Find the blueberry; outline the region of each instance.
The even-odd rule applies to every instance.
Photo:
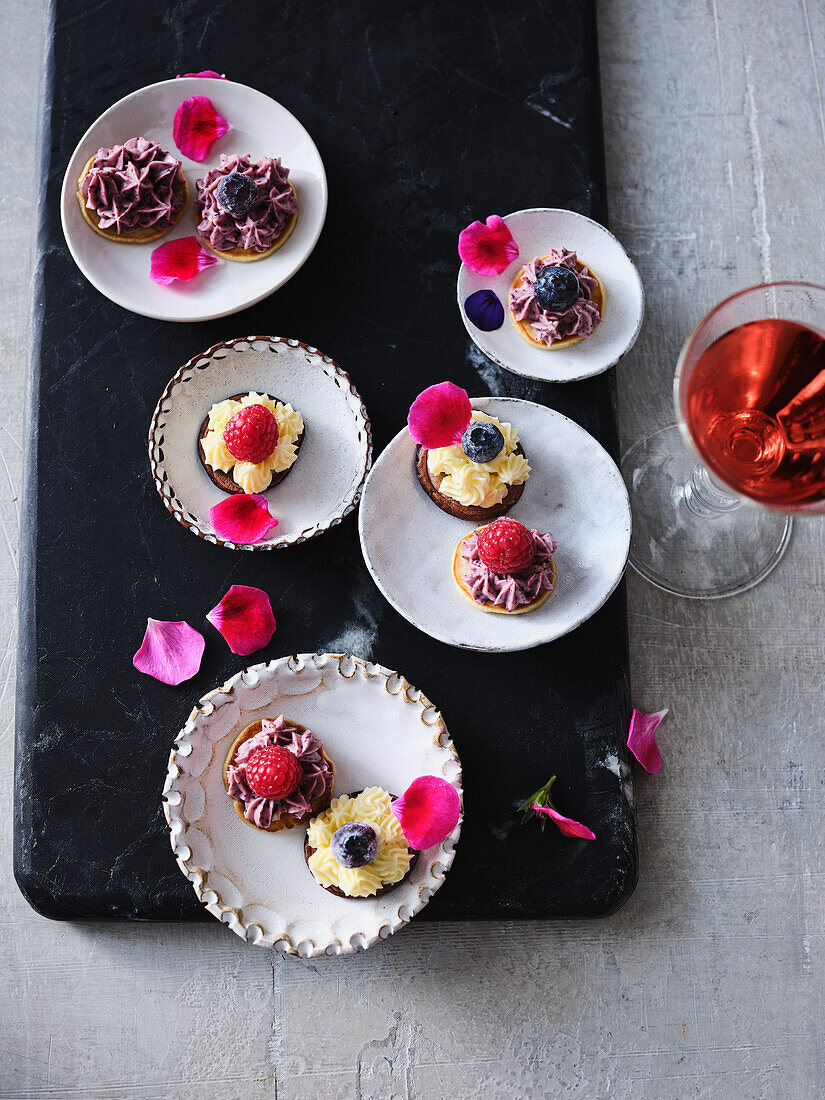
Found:
[[[536,300],[541,308],[549,312],[562,312],[570,308],[576,302],[580,293],[580,285],[576,273],[564,265],[548,265],[541,270],[536,280],[534,288]]]
[[[374,860],[378,852],[378,840],[373,827],[359,822],[349,822],[338,828],[331,838],[331,851],[337,862],[345,868],[354,869],[367,865]]]
[[[504,446],[504,438],[499,428],[494,424],[488,421],[478,421],[470,424],[462,436],[461,447],[467,457],[472,461],[482,463],[494,460],[501,452]]]
[[[220,179],[215,192],[216,202],[221,210],[237,218],[244,218],[258,199],[258,187],[251,178],[240,172],[233,172]]]

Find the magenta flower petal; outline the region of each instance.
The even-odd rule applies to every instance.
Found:
[[[218,114],[210,100],[206,96],[196,95],[181,102],[176,112],[173,125],[173,138],[178,149],[186,156],[195,161],[202,162],[208,157],[214,143],[230,129],[230,123]]]
[[[458,243],[458,252],[461,259],[467,267],[478,274],[489,276],[501,274],[519,255],[518,247],[506,224],[499,215],[490,215],[485,223],[474,221],[459,234]]]
[[[634,709],[632,714],[627,744],[629,749],[647,772],[656,774],[661,768],[663,762],[655,738],[656,731],[661,722],[668,713],[668,708],[654,713],[646,714]]]
[[[438,844],[455,828],[460,816],[460,799],[454,787],[444,779],[429,775],[416,778],[401,797],[391,802],[391,808],[401,824],[402,831],[410,847],[415,850],[424,850]]]
[[[200,246],[196,237],[190,236],[169,241],[152,250],[150,265],[150,278],[159,285],[167,286],[176,281],[189,282],[202,271],[218,263],[217,258]]]
[[[460,444],[463,433],[471,421],[472,408],[466,391],[448,381],[426,388],[413,402],[408,415],[408,425],[411,436],[415,442],[428,449]]]
[[[465,313],[473,325],[482,331],[494,331],[502,327],[504,320],[504,308],[499,298],[492,290],[482,289],[468,296],[464,303]]]
[[[236,494],[227,497],[210,509],[210,517],[214,531],[219,538],[241,544],[250,544],[260,541],[278,524],[278,520],[270,513],[266,499],[260,494]]]
[[[586,826],[561,814],[551,806],[534,803],[531,808],[536,813],[544,814],[553,820],[563,834],[569,836],[573,836],[591,840],[595,840],[595,834]]]
[[[176,685],[194,676],[199,670],[206,642],[201,634],[184,621],[160,621],[149,618],[142,645],[133,658],[133,665],[138,671],[171,685]]]
[[[177,79],[189,77],[227,79],[225,74],[221,74],[213,70],[204,70],[199,72],[193,73],[178,74]]]
[[[259,588],[233,584],[217,605],[205,617],[222,635],[233,653],[245,656],[255,652],[268,644],[276,628],[276,623],[268,595]]]

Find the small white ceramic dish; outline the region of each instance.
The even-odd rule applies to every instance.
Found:
[[[533,208],[512,213],[503,218],[519,247],[519,257],[499,276],[482,276],[461,265],[457,285],[458,306],[467,331],[480,350],[497,364],[517,374],[547,381],[559,382],[580,380],[601,373],[617,363],[632,347],[640,331],[644,309],[644,291],[637,269],[617,238],[598,222],[572,211],[553,208]],[[567,348],[542,350],[530,344],[512,324],[507,308],[510,288],[521,267],[536,257],[547,255],[551,249],[561,247],[576,251],[580,260],[593,268],[607,296],[603,317],[592,336]],[[497,331],[484,332],[475,327],[466,315],[464,303],[468,296],[481,289],[490,289],[496,293],[505,310],[504,324]]]
[[[324,223],[327,205],[327,178],[318,150],[304,127],[288,110],[268,96],[242,84],[214,78],[171,79],[139,89],[114,104],[95,121],[81,139],[68,164],[61,193],[61,215],[64,234],[71,253],[80,270],[99,291],[124,308],[158,320],[193,322],[227,316],[260,301],[288,281],[311,255]],[[209,168],[220,164],[220,153],[248,153],[253,157],[280,156],[298,193],[299,214],[294,232],[282,248],[263,260],[245,263],[223,261],[186,283],[159,286],[149,278],[151,251],[165,242],[180,237],[197,235],[194,210],[195,184]],[[176,227],[160,240],[140,245],[109,241],[93,231],[83,220],[76,195],[81,170],[99,148],[119,144],[138,135],[157,142],[181,161],[190,191],[188,206]],[[180,103],[195,94],[209,97],[219,114],[228,120],[232,128],[215,143],[206,161],[199,163],[188,159],[176,148],[172,134],[174,116]]]
[[[271,550],[302,543],[338,524],[356,506],[372,459],[371,425],[364,405],[348,374],[319,350],[292,339],[251,336],[217,344],[181,367],[164,389],[153,414],[149,432],[150,466],[155,485],[167,510],[195,535],[230,549]],[[305,435],[293,468],[280,484],[264,491],[270,510],[280,521],[269,537],[252,545],[240,545],[218,538],[210,522],[210,508],[228,496],[213,484],[199,460],[197,444],[200,427],[212,404],[243,392],[264,392],[291,404],[304,418]]]
[[[306,865],[303,850],[306,829],[302,826],[272,834],[252,827],[238,816],[223,784],[224,760],[235,737],[252,721],[282,714],[310,728],[322,741],[335,767],[335,794],[352,793],[373,784],[400,795],[419,774],[445,777],[461,793],[461,765],[439,711],[399,674],[355,657],[327,654],[304,654],[250,667],[203,697],[174,742],[163,792],[163,807],[176,860],[205,907],[247,942],[304,957],[353,954],[393,934],[419,912],[442,883],[451,864],[461,824],[440,844],[423,852],[407,880],[380,898],[350,899],[337,897],[317,885]]]
[[[427,635],[457,647],[490,652],[519,651],[552,641],[575,629],[599,609],[618,585],[626,566],[630,546],[631,516],[627,491],[617,466],[598,442],[575,422],[545,406],[514,398],[474,398],[473,407],[514,425],[532,470],[521,498],[507,514],[532,528],[550,533],[559,546],[555,555],[558,577],[555,591],[541,607],[524,615],[494,615],[472,605],[457,589],[450,570],[456,543],[478,525],[447,515],[423,492],[414,470],[415,445],[405,427],[379,456],[365,485],[359,513],[359,528],[364,559],[379,589],[396,610]]]

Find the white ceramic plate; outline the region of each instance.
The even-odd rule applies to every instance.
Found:
[[[461,765],[439,711],[399,674],[351,656],[306,653],[251,667],[203,697],[174,742],[163,792],[165,813],[177,862],[207,909],[248,942],[303,957],[352,954],[388,937],[409,921],[439,888],[452,862],[461,824],[440,844],[422,853],[408,879],[386,896],[370,899],[342,899],[319,887],[306,866],[303,852],[304,826],[272,834],[255,829],[239,818],[223,784],[224,757],[237,734],[252,721],[282,714],[306,726],[321,739],[335,767],[335,792],[340,795],[376,785],[398,795],[419,775],[437,775],[449,780],[461,795]]]
[[[477,525],[448,515],[431,501],[418,482],[414,468],[415,446],[405,427],[379,456],[365,485],[359,513],[359,528],[364,559],[379,589],[400,614],[426,634],[454,646],[488,652],[518,651],[549,642],[575,629],[599,609],[618,585],[626,565],[630,546],[631,516],[627,491],[618,468],[600,444],[575,422],[544,406],[514,398],[474,398],[473,407],[514,425],[532,470],[521,498],[507,514],[534,529],[550,533],[556,542],[557,588],[540,608],[522,615],[496,615],[478,609],[460,594],[452,577],[451,564],[457,541]]]
[[[239,83],[211,78],[170,79],[141,89],[116,102],[87,130],[68,163],[61,196],[62,227],[71,253],[80,270],[99,291],[128,310],[156,319],[187,322],[207,320],[232,314],[265,298],[291,278],[311,254],[323,227],[327,205],[327,177],[318,151],[306,130],[289,111],[265,94]],[[197,235],[194,211],[195,182],[210,168],[220,163],[220,153],[249,153],[254,157],[281,156],[299,197],[299,215],[294,232],[282,248],[263,260],[249,263],[221,262],[187,284],[157,285],[149,279],[152,248],[177,237]],[[176,227],[162,239],[141,245],[110,242],[93,231],[83,220],[76,197],[77,181],[86,162],[101,147],[111,147],[138,135],[153,140],[182,161],[190,192],[188,207]],[[173,119],[180,102],[194,95],[206,95],[233,127],[214,145],[207,160],[200,163],[187,159],[175,146],[172,135]]]
[[[481,276],[461,264],[457,288],[458,306],[467,331],[482,352],[499,365],[515,373],[537,379],[560,382],[579,380],[601,373],[618,362],[633,346],[640,330],[644,309],[644,291],[638,271],[619,241],[602,225],[574,211],[551,208],[534,208],[513,213],[503,217],[519,248],[519,257],[500,276]],[[510,320],[506,306],[511,285],[521,267],[536,257],[545,255],[553,248],[562,246],[577,252],[581,261],[591,266],[601,281],[606,293],[606,304],[602,320],[591,337],[567,348],[544,350],[534,347],[520,335]],[[484,332],[475,327],[466,315],[464,305],[466,297],[481,289],[495,291],[506,311],[502,328],[492,332]]]
[[[221,343],[188,361],[167,384],[153,414],[149,434],[149,458],[155,485],[167,510],[196,536],[232,549],[269,550],[305,542],[338,524],[355,507],[372,460],[371,426],[364,405],[348,374],[319,350],[283,337],[247,337]],[[241,392],[265,392],[292,405],[304,418],[305,436],[293,468],[282,482],[263,493],[279,523],[268,538],[256,544],[243,546],[217,538],[210,521],[210,508],[227,496],[211,482],[198,457],[197,442],[200,427],[212,404]]]

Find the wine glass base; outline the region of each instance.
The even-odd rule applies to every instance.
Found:
[[[719,494],[722,510],[704,511],[693,506],[689,486],[698,462],[688,450],[676,424],[651,434],[633,446],[623,458],[622,469],[630,494],[634,519],[629,564],[648,581],[668,592],[690,598],[720,598],[744,592],[764,579],[779,562],[790,540],[792,517]]]

